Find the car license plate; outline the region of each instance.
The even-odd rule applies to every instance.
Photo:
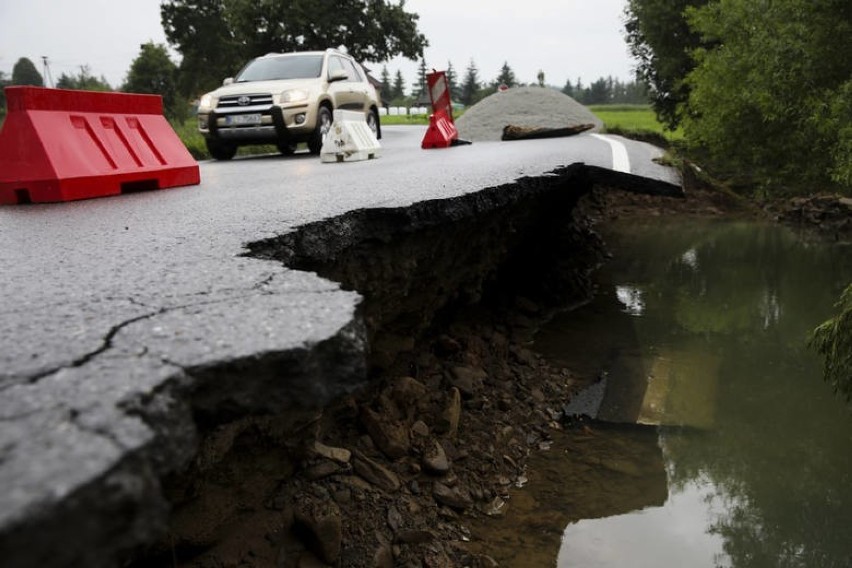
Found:
[[[261,114],[257,113],[252,114],[247,114],[229,115],[225,117],[225,122],[227,126],[257,125],[261,124]]]

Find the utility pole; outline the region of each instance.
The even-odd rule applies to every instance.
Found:
[[[41,56],[43,61],[43,73],[45,81],[45,86],[54,87],[53,80],[52,75],[51,77],[50,69],[47,56]]]

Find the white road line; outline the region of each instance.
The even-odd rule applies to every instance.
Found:
[[[610,137],[603,135],[593,133],[592,136],[609,144],[612,150],[613,162],[612,170],[625,173],[631,173],[630,161],[626,146],[621,142]]]

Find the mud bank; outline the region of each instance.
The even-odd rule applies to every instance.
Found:
[[[251,244],[248,254],[321,275],[363,295],[360,311],[369,347],[367,386],[319,408],[306,399],[302,410],[229,420],[227,416],[207,415],[200,449],[190,466],[166,480],[165,491],[173,509],[167,536],[156,545],[135,553],[134,567],[174,564],[185,566],[493,566],[493,559],[469,551],[468,519],[502,513],[510,485],[524,483],[524,464],[529,452],[548,445],[548,432],[560,426],[562,407],[581,384],[568,370],[553,368],[527,347],[534,329],[553,314],[585,300],[590,292],[590,274],[604,258],[602,243],[591,228],[583,202],[594,184],[582,169],[565,169],[550,175],[454,199],[420,203],[406,209],[366,210],[307,226],[294,233]]]

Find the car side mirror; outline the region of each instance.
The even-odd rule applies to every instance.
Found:
[[[344,70],[338,69],[339,70],[332,71],[329,75],[328,83],[339,81],[344,81],[349,78]]]
[[[222,84],[223,86],[227,86],[232,84],[234,83],[234,79],[231,77],[229,77],[224,79]]]

